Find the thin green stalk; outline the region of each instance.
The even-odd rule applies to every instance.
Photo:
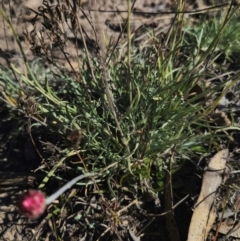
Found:
[[[129,72],[129,99],[131,104],[132,100],[132,89],[131,72],[131,0],[128,0],[128,10],[127,27],[128,42],[127,47],[128,55],[127,59]]]

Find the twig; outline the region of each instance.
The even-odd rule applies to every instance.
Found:
[[[128,209],[130,207],[138,202],[138,200],[136,199],[129,204],[117,212],[117,215],[119,215],[124,211]]]
[[[35,239],[38,240],[37,237],[39,233],[39,232],[45,223],[47,222],[48,218],[46,218],[42,220],[40,224],[39,224],[37,228],[35,228],[34,233],[30,241],[34,241]]]
[[[129,233],[133,241],[140,241],[140,237],[135,236],[135,234],[130,230],[129,229]]]
[[[103,237],[106,233],[110,231],[110,227],[108,227],[100,236],[97,240],[98,241],[99,241],[101,237]]]
[[[167,171],[166,179],[166,183],[168,183],[169,184],[165,186],[164,191],[164,199],[165,211],[169,211],[168,212],[166,215],[166,227],[168,232],[169,240],[172,241],[180,241],[180,236],[178,230],[177,225],[174,218],[173,201],[172,181],[172,174],[171,176],[173,158],[174,152],[173,153],[169,163],[169,169],[165,171]]]
[[[164,216],[169,213],[173,211],[172,210],[168,210],[168,211],[158,214],[148,213],[147,216],[154,216],[155,217]],[[187,195],[176,204],[174,205],[172,209],[174,210],[175,209],[183,202],[189,197],[189,194]]]
[[[135,235],[140,236],[143,232],[155,219],[155,217],[152,217],[147,223],[147,224]]]

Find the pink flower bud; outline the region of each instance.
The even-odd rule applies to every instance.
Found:
[[[98,174],[92,173],[86,173],[76,177],[70,181],[62,187],[57,191],[47,198],[45,198],[45,194],[40,191],[34,190],[30,190],[26,193],[22,195],[18,204],[18,208],[20,212],[24,215],[29,218],[39,218],[44,212],[46,208],[46,206],[50,204],[55,200],[62,194],[67,190],[71,188],[75,183],[84,178],[91,177],[96,175]]]
[[[21,196],[18,206],[20,212],[24,215],[29,218],[37,218],[41,216],[44,212],[46,207],[45,194],[40,191],[34,190],[30,190],[26,193]]]

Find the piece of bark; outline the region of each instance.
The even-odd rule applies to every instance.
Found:
[[[216,191],[222,182],[223,178],[222,178],[226,165],[226,158],[228,155],[228,151],[229,150],[225,149],[220,151],[211,159],[205,172],[203,176],[202,188],[192,217],[188,234],[188,241],[205,241],[209,232],[212,227],[216,217],[216,210],[214,206],[214,200]]]

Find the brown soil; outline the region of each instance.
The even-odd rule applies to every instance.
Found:
[[[124,24],[127,17],[127,1],[123,0],[112,0],[101,1],[101,4],[91,5],[86,0],[82,0],[82,6],[83,12],[78,13],[81,25],[86,37],[86,41],[89,51],[95,50],[95,30],[94,32],[95,23],[93,13],[89,10],[100,10],[98,23],[100,23],[104,39],[107,43],[111,40],[114,44],[118,38],[120,33],[124,27]],[[135,32],[135,42],[143,42],[149,29],[154,29],[155,34],[157,35],[162,32],[166,32],[171,23],[174,15],[172,14],[161,14],[161,12],[173,12],[176,8],[174,1],[168,0],[161,1],[157,0],[148,1],[144,0],[136,0],[133,9],[134,13],[131,16],[131,24],[132,32]],[[14,1],[3,1],[2,7],[11,20],[15,27],[23,47],[24,52],[29,60],[33,60],[37,58],[32,54],[31,47],[24,34],[24,32],[30,33],[34,28],[39,36],[42,28],[43,19],[37,16],[37,20],[33,25],[32,19],[37,15],[29,9],[36,11],[41,10],[41,1],[35,0],[24,1],[18,0]],[[18,67],[23,67],[22,58],[17,44],[12,35],[12,31],[5,21],[1,18],[0,44],[1,48],[1,52],[0,59],[1,63],[6,64],[6,58],[11,62],[17,63]],[[77,58],[81,57],[83,46],[82,36],[78,35],[76,39],[66,24],[62,26],[62,28],[68,39],[65,51],[70,57],[73,68],[78,68]],[[70,69],[69,63],[67,63],[62,53],[57,49],[51,46],[51,52],[53,60],[63,64]],[[207,7],[202,1],[197,1],[194,3],[186,3],[186,10],[189,10]],[[126,35],[125,31],[122,35],[120,40],[125,39]],[[53,5],[54,1],[47,1],[49,5]],[[78,55],[76,52],[76,44],[79,50]],[[92,25],[89,24],[91,21]]]

